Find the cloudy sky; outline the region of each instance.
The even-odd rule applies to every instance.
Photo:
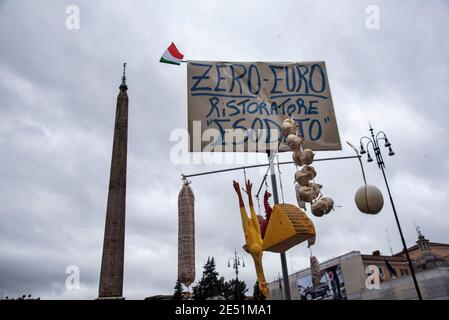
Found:
[[[240,61],[326,61],[341,140],[357,144],[360,137],[368,133],[368,123],[387,132],[396,155],[387,159],[387,173],[407,242],[410,246],[417,240],[413,219],[431,241],[448,243],[449,167],[447,112],[449,72],[449,6],[445,1],[277,1],[102,1],[0,1],[0,295],[16,296],[23,293],[54,299],[92,299],[97,297],[111,155],[116,98],[124,60],[128,63],[127,73],[130,98],[124,295],[130,299],[141,299],[151,295],[172,293],[177,271],[177,198],[181,184],[180,175],[225,167],[200,165],[177,165],[170,162],[171,132],[186,125],[186,66],[160,65],[159,58],[172,40],[188,59]],[[357,160],[316,163],[317,179],[340,208],[323,218],[312,217],[317,231],[317,242],[312,251],[322,261],[355,250],[368,254],[377,249],[387,255],[389,250],[385,229],[389,230],[393,252],[402,249],[389,202],[378,216],[366,216],[357,211],[353,199],[354,193],[363,183]],[[241,250],[243,239],[237,201],[232,188],[232,179],[243,180],[243,172],[234,172],[191,179],[196,198],[196,254],[197,280],[209,255],[216,258],[218,272],[229,280],[235,275],[226,262],[235,250],[247,260],[247,267],[241,270],[241,276],[252,290],[255,275],[250,256]],[[287,252],[288,268],[295,271],[308,266],[309,252],[305,245],[300,245]],[[265,253],[264,259],[267,281],[273,281],[281,271],[279,254]],[[286,202],[295,203],[292,166],[283,166],[282,175]],[[381,173],[375,164],[365,165],[368,182],[379,187],[387,200]],[[80,271],[80,290],[66,289],[66,267],[77,265]],[[80,12],[80,30],[66,28],[67,5],[78,5]],[[368,5],[377,5],[380,15],[379,29],[367,29]],[[317,157],[352,155],[346,144],[342,151],[320,152]],[[262,170],[250,170],[247,175],[259,185],[262,176]],[[262,163],[267,160],[261,155],[247,164]],[[288,161],[292,155],[285,153],[279,159]]]

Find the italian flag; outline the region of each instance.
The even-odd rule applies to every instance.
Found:
[[[169,64],[180,65],[184,56],[185,55],[181,54],[173,42],[172,42],[170,46],[168,48],[164,53],[160,59],[160,62]]]

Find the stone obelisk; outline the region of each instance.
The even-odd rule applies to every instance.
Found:
[[[117,99],[114,133],[110,177],[107,206],[101,270],[99,288],[99,299],[107,299],[122,298],[123,288],[124,258],[125,226],[126,196],[127,147],[128,115],[128,100],[125,70],[126,64],[125,62],[123,72],[122,81]]]

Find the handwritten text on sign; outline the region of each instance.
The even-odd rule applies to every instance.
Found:
[[[211,142],[202,140],[200,135],[200,143],[196,143],[195,131],[204,132],[209,129],[215,129],[219,134],[212,143],[226,145],[225,133],[234,130],[239,130],[246,133],[231,141],[233,145],[241,145],[240,151],[267,151],[268,147],[255,149],[251,142],[263,140],[271,145],[277,145],[283,120],[290,115],[298,124],[298,133],[306,139],[305,147],[315,150],[341,150],[341,145],[326,70],[324,62],[282,63],[188,61],[188,126],[190,137],[190,151],[204,151]],[[287,146],[282,142],[279,150],[288,150]],[[262,137],[258,132],[266,132]]]

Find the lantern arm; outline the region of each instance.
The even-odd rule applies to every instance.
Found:
[[[388,140],[385,133],[383,131],[379,131],[376,135],[376,139],[377,141],[382,140],[386,141]],[[379,137],[378,138],[379,134],[383,134],[383,137]]]
[[[365,136],[361,138],[360,141],[361,146],[363,146],[363,144],[362,140],[364,139],[368,139],[368,141],[365,146],[366,146],[366,151],[369,152],[369,147],[370,143],[375,154],[376,147],[375,149],[375,144],[372,140],[372,139],[366,136]]]
[[[366,139],[369,141],[366,143],[366,147],[368,150],[368,146],[371,141],[372,145],[373,143],[372,139],[367,136],[364,136],[360,138],[360,145],[363,146],[363,140]]]
[[[236,265],[240,265],[240,260],[243,264],[244,267],[245,263],[245,262],[243,257],[237,256],[233,256],[235,257],[229,257],[228,260],[228,267],[231,267],[230,263],[232,260],[233,266],[234,270],[236,267]]]

